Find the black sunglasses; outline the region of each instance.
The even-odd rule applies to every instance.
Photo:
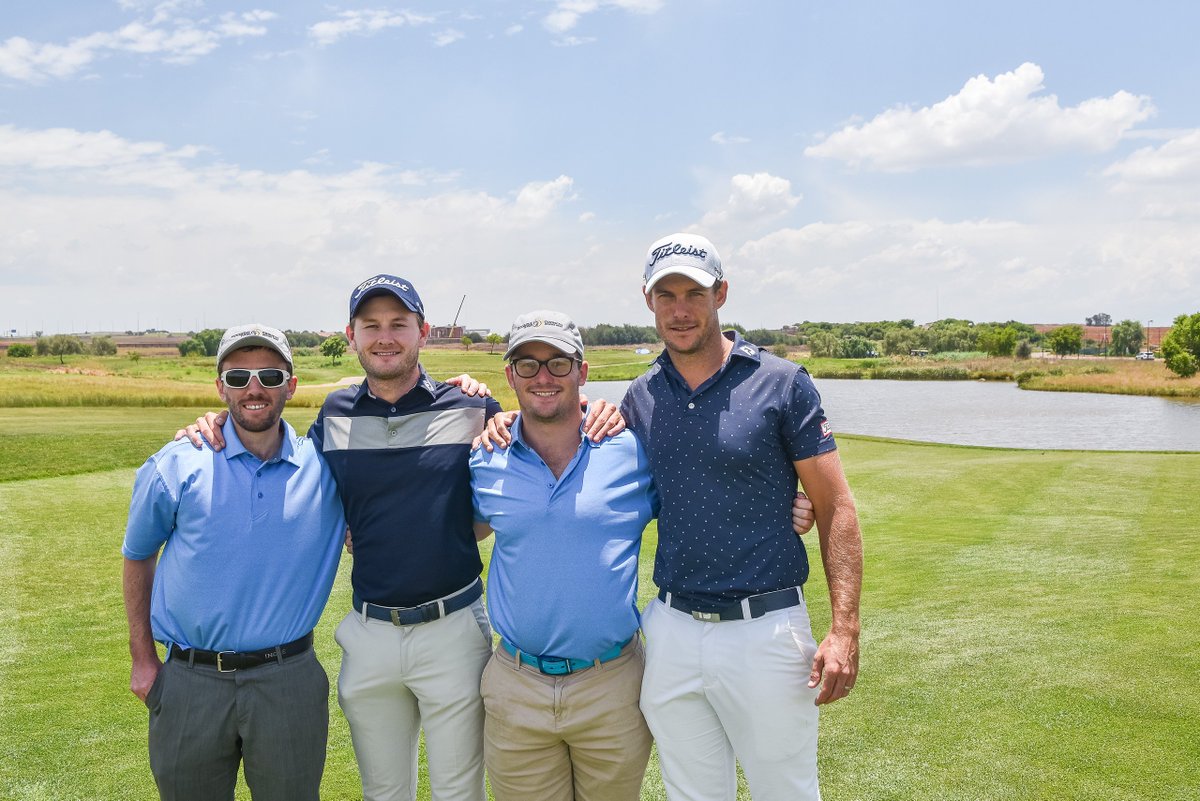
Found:
[[[259,369],[231,369],[223,372],[219,375],[223,383],[232,388],[243,388],[247,387],[252,377],[256,377],[263,388],[276,388],[281,386],[289,380],[290,376],[288,371],[278,368],[261,368]]]
[[[514,359],[510,362],[517,376],[528,379],[536,377],[542,366],[546,367],[552,377],[564,377],[569,375],[573,367],[579,360],[573,357],[561,356],[551,358],[547,360],[540,360],[528,357]]]

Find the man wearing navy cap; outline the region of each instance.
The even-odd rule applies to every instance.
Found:
[[[224,452],[173,441],[151,457],[137,473],[124,543],[123,589],[130,632],[131,689],[149,708],[149,760],[162,800],[233,799],[240,762],[255,801],[317,801],[324,764],[328,724],[328,680],[312,649],[312,631],[324,609],[337,568],[345,525],[334,482],[311,441],[298,436],[280,416],[297,385],[287,340],[279,330],[255,324],[228,329],[218,346],[216,387],[231,414],[224,424]],[[167,663],[160,661],[154,640],[166,645]]]
[[[741,763],[755,801],[819,800],[816,764],[818,706],[847,696],[857,678],[862,546],[856,511],[818,395],[804,368],[771,355],[732,332],[721,333],[718,316],[729,290],[716,248],[704,237],[681,233],[654,242],[645,259],[643,293],[666,349],[648,372],[634,381],[621,406],[629,425],[645,445],[661,501],[654,578],[661,592],[642,614],[648,654],[640,704],[657,743],[665,785],[671,801],[732,801],[736,793],[735,759]],[[792,535],[789,514],[798,479],[813,504],[831,600],[832,628],[818,647],[812,635],[802,590],[809,568],[803,543]]]
[[[630,431],[595,443],[581,434],[580,391],[589,370],[579,329],[569,317],[554,311],[533,311],[515,319],[505,355],[507,380],[516,393],[521,412],[507,450],[475,449],[471,462],[478,535],[496,534],[488,575],[488,609],[501,641],[484,672],[481,687],[485,707],[484,756],[496,801],[637,801],[652,742],[638,703],[644,661],[637,608],[638,560],[642,531],[658,510],[645,452]]]

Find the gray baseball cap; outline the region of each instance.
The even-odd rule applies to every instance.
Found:
[[[644,292],[648,292],[658,280],[665,276],[675,274],[686,276],[706,288],[724,280],[722,261],[714,245],[705,237],[693,234],[677,233],[658,240],[651,246],[647,253],[644,272]]]
[[[515,350],[525,343],[537,341],[546,343],[566,353],[573,353],[583,358],[584,348],[581,333],[573,321],[563,313],[546,310],[537,310],[521,315],[514,320],[510,333],[509,342],[504,358],[509,359]]]
[[[261,346],[269,348],[280,354],[288,364],[288,370],[294,372],[292,356],[286,336],[277,329],[259,324],[253,323],[230,327],[224,334],[219,345],[216,359],[218,367],[230,352],[247,347]]]

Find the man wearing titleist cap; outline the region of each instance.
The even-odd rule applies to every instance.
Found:
[[[654,578],[661,592],[642,614],[648,654],[640,704],[656,740],[668,796],[674,801],[733,801],[736,789],[735,759],[742,764],[755,801],[819,799],[816,767],[818,706],[847,696],[857,676],[862,547],[856,511],[816,389],[803,367],[775,357],[731,332],[721,333],[718,316],[730,290],[719,254],[707,238],[679,233],[653,243],[645,260],[643,293],[666,349],[646,374],[634,381],[621,406],[629,425],[645,445],[661,501]],[[802,589],[810,568],[802,541],[790,534],[789,511],[798,480],[812,500],[831,600],[832,627],[819,646],[812,636]]]
[[[507,380],[516,394],[522,414],[511,430],[511,446],[504,450],[475,449],[471,461],[477,536],[496,535],[488,575],[488,611],[501,640],[483,673],[481,688],[485,709],[484,756],[496,801],[637,801],[652,742],[638,704],[644,661],[637,608],[638,558],[643,529],[658,510],[645,452],[630,431],[594,443],[581,434],[580,393],[588,371],[580,331],[566,314],[537,310],[515,319],[505,355]]]
[[[230,414],[224,425],[224,453],[173,441],[151,457],[137,473],[124,543],[123,589],[130,632],[131,690],[148,705],[150,765],[162,799],[233,799],[240,762],[255,801],[317,799],[324,764],[328,724],[328,680],[312,649],[312,632],[327,601],[337,567],[345,523],[334,483],[311,441],[297,436],[280,415],[296,388],[290,349],[282,332],[264,325],[245,325],[226,330],[218,348],[216,387]],[[162,662],[153,641],[164,643],[168,661]]]

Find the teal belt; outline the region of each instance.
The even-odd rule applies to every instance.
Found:
[[[588,660],[549,656],[537,656],[521,651],[515,646],[504,639],[500,639],[501,647],[510,655],[520,654],[520,659],[522,663],[535,667],[545,675],[565,675],[584,670],[595,666],[597,662],[602,663],[615,659],[633,638],[631,637],[625,641],[612,647],[604,652],[595,660]]]

